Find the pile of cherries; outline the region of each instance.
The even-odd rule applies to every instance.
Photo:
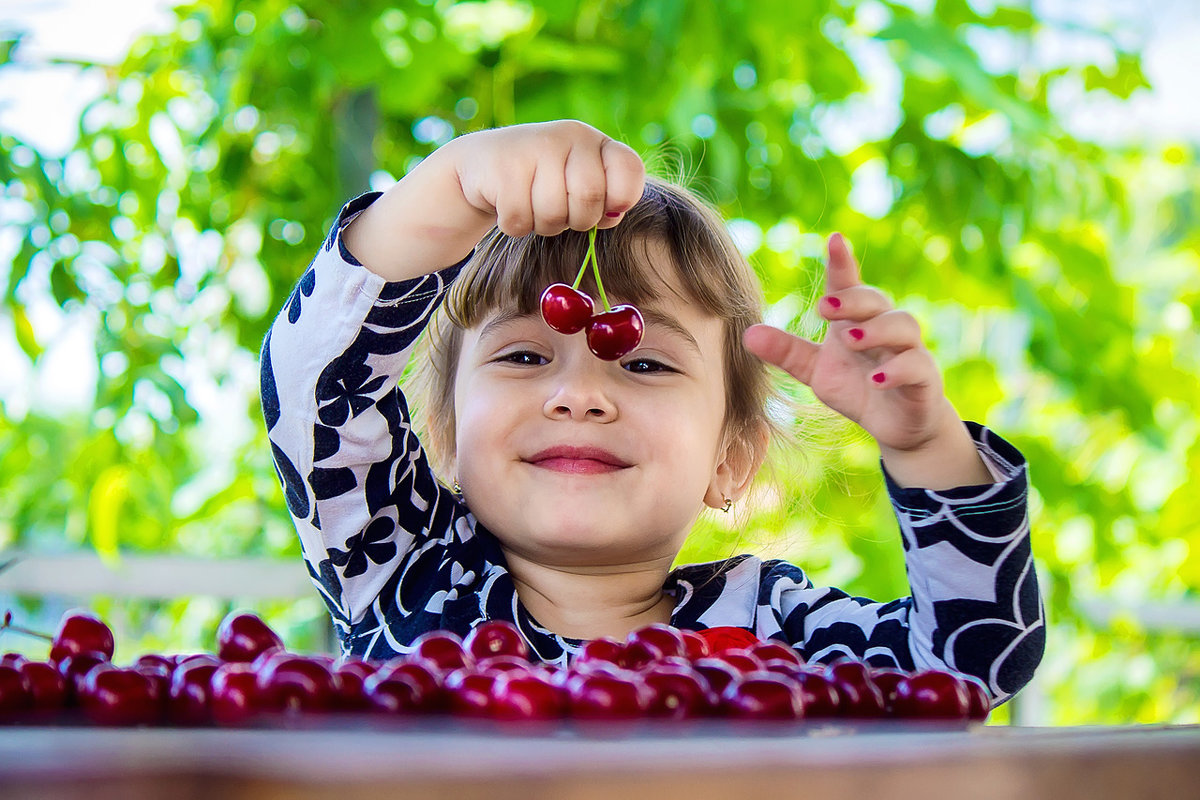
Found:
[[[484,621],[464,639],[442,630],[420,636],[410,654],[382,662],[288,653],[277,634],[253,613],[234,612],[217,629],[217,652],[182,656],[144,655],[128,666],[113,665],[114,637],[105,622],[85,611],[64,614],[45,663],[11,653],[0,657],[0,724],[62,724],[210,726],[273,725],[338,713],[382,718],[447,717],[529,723],[704,719],[861,721],[882,719],[974,721],[986,719],[991,699],[977,679],[933,670],[908,674],[847,659],[828,666],[806,665],[793,648],[768,640],[735,647],[717,638],[658,624],[634,630],[624,642],[604,637],[587,642],[566,668],[530,662],[528,646],[514,625],[501,621]]]
[[[563,334],[573,334],[586,330],[586,341],[591,352],[602,360],[616,360],[637,348],[640,343],[644,329],[644,320],[636,307],[626,304],[611,307],[601,281],[595,249],[597,228],[589,230],[589,247],[573,284],[553,283],[545,289],[540,298],[540,309],[543,319],[549,327]],[[578,288],[590,262],[592,266],[595,283],[604,308],[602,312],[596,314],[594,301]]]

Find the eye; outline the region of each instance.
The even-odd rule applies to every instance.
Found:
[[[539,366],[548,363],[547,359],[541,355],[535,352],[526,350],[520,350],[507,353],[496,359],[497,362],[517,365],[522,366]]]
[[[677,371],[676,370],[660,362],[650,358],[641,357],[630,360],[622,365],[626,370],[638,374],[672,373]]]

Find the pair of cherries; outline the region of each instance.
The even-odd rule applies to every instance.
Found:
[[[626,304],[610,307],[601,280],[595,248],[597,228],[589,230],[588,250],[573,284],[555,283],[545,288],[540,299],[540,310],[545,323],[554,330],[569,335],[585,330],[588,347],[593,354],[603,360],[616,360],[634,350],[640,343],[644,329],[644,320],[636,307]],[[604,310],[596,313],[594,301],[578,288],[590,262],[596,285]]]

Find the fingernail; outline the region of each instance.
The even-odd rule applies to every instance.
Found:
[[[864,330],[856,328],[852,328],[848,330],[848,334],[856,341],[861,341],[864,336]]]
[[[883,383],[886,379],[886,375],[882,372],[877,372],[871,376],[873,381],[878,384]]]
[[[617,218],[621,216],[622,212],[606,212],[606,217],[611,218]]]
[[[834,309],[840,309],[842,304],[838,298],[830,296],[825,298],[826,302]]]

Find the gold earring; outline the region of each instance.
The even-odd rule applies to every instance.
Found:
[[[452,489],[455,494],[461,497],[462,495],[462,489],[456,477],[453,482]]]
[[[722,512],[727,513],[729,512],[733,504],[733,500],[731,498],[722,496],[724,497],[724,504],[722,508],[721,507]]]

